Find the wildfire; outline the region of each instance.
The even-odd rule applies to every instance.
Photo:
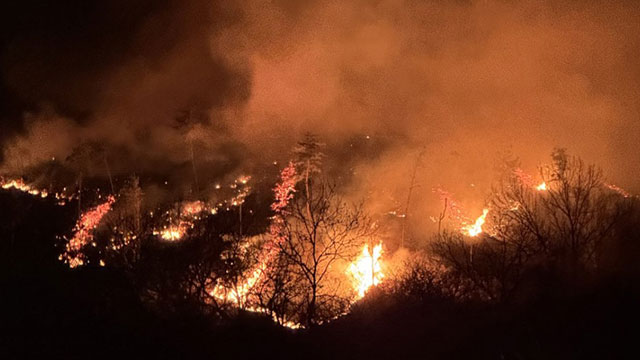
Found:
[[[40,195],[45,198],[48,194],[45,192],[41,193],[38,189],[35,189],[24,183],[22,179],[12,180],[2,183],[2,189],[15,189],[24,192],[28,193],[35,196]]]
[[[210,295],[221,301],[231,303],[242,306],[246,301],[248,295],[253,287],[260,279],[267,266],[267,262],[263,262],[255,268],[245,280],[243,283],[231,289],[226,287],[221,284],[216,285],[214,289],[210,291]]]
[[[84,255],[81,251],[83,247],[93,241],[93,231],[99,224],[104,216],[110,211],[115,200],[114,196],[109,196],[106,202],[95,207],[83,213],[74,228],[75,234],[67,243],[65,251],[59,258],[62,259],[72,268],[83,265],[84,263]]]
[[[518,180],[525,186],[534,188],[537,191],[544,191],[548,190],[548,186],[544,180],[540,183],[536,184],[532,176],[528,174],[521,169],[517,168],[512,172]]]
[[[483,232],[482,226],[484,225],[489,209],[485,208],[484,210],[483,208],[483,214],[477,218],[474,224],[468,225],[463,227],[462,230],[463,234],[464,234],[471,237],[475,237],[479,235],[479,234]]]
[[[269,228],[270,240],[264,247],[260,253],[258,265],[246,274],[243,283],[232,287],[228,287],[223,284],[217,284],[209,293],[212,297],[227,303],[231,303],[244,308],[244,310],[262,313],[266,313],[266,310],[259,307],[245,307],[248,297],[252,289],[261,279],[279,250],[279,244],[284,241],[282,223],[282,216],[286,215],[289,202],[294,196],[297,179],[295,166],[291,161],[288,166],[281,171],[281,182],[274,187],[275,201],[270,205],[274,215],[271,220],[271,224]],[[283,319],[277,319],[273,314],[273,320],[283,326],[295,329],[300,328],[302,325]],[[238,197],[241,205],[248,190],[240,191]],[[246,184],[250,177],[240,177],[236,183]]]
[[[47,190],[43,189],[38,189],[32,186],[25,183],[23,179],[3,180],[5,179],[0,178],[0,187],[5,190],[9,190],[13,189],[38,197],[43,198],[47,198],[51,195]],[[68,196],[62,193],[57,193],[57,192],[52,194],[55,198],[55,199],[59,200],[58,205],[65,205],[67,200],[71,200],[71,196]]]
[[[181,223],[175,226],[171,225],[166,228],[159,230],[154,230],[153,233],[154,235],[159,236],[164,240],[169,241],[176,241],[181,239],[184,235],[186,231],[185,226]]]
[[[159,236],[161,238],[166,241],[175,241],[179,240],[184,236],[188,229],[194,227],[194,221],[201,219],[201,214],[214,214],[218,211],[214,208],[209,208],[203,201],[194,201],[190,202],[186,202],[180,206],[180,211],[176,216],[175,212],[167,211],[166,214],[169,219],[169,224],[165,225],[160,229],[153,230],[153,235]],[[175,215],[176,219],[175,220],[171,220]]]
[[[41,190],[34,188],[27,184],[21,179],[16,179],[18,180],[3,181],[1,184],[2,189],[8,190],[11,189],[15,189],[29,194],[35,196],[39,196],[45,198],[50,194],[45,190]]]
[[[201,201],[195,201],[191,202],[188,202],[182,205],[182,213],[189,216],[193,216],[205,210],[205,204]]]
[[[382,282],[384,275],[382,268],[381,257],[383,252],[382,247],[382,243],[378,243],[370,252],[368,244],[365,245],[360,255],[347,269],[347,274],[351,276],[352,280],[352,284],[357,293],[358,299],[363,298],[367,291],[373,286],[375,286]]]
[[[256,306],[246,306],[251,290],[260,280],[267,269],[268,262],[261,262],[250,274],[243,283],[231,288],[227,287],[222,284],[217,284],[209,293],[209,295],[224,303],[230,303],[246,311],[257,313],[267,314],[270,312],[266,309]],[[273,321],[285,327],[293,329],[299,329],[304,327],[300,324],[289,320],[278,318],[274,312],[271,316]]]
[[[243,175],[237,178],[229,187],[234,190],[234,196],[227,200],[223,200],[217,203],[209,204],[199,200],[183,203],[180,207],[180,211],[172,210],[165,213],[168,222],[160,228],[153,231],[153,234],[167,241],[177,241],[183,238],[187,230],[194,227],[196,221],[201,219],[210,215],[215,215],[222,210],[230,211],[232,207],[238,207],[242,205],[251,191],[249,184],[251,177]],[[215,189],[221,189],[221,184],[216,184]]]

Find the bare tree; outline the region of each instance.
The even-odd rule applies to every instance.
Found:
[[[202,111],[200,111],[190,108],[189,110],[181,111],[174,121],[173,127],[178,130],[184,135],[188,142],[190,160],[192,168],[194,183],[194,193],[198,193],[200,191],[196,164],[195,158],[193,130],[199,125],[205,124],[209,122],[208,116]]]
[[[303,167],[301,173],[303,178],[301,191],[288,203],[286,211],[279,214],[282,239],[278,244],[280,255],[286,266],[282,266],[282,270],[290,273],[304,288],[303,295],[295,300],[303,310],[304,318],[300,320],[308,325],[313,325],[327,317],[334,316],[346,302],[337,293],[336,289],[331,288],[331,268],[338,260],[348,260],[355,255],[356,249],[361,243],[360,239],[371,232],[371,222],[364,212],[361,204],[349,204],[337,193],[335,185],[318,175],[317,162],[318,156],[308,150],[297,164]],[[311,147],[316,143],[310,141]]]
[[[544,254],[563,264],[567,270],[574,271],[595,267],[598,261],[598,252],[602,245],[610,238],[613,228],[625,210],[623,198],[605,186],[603,174],[601,170],[592,165],[585,165],[581,159],[569,156],[564,149],[557,149],[552,154],[553,164],[540,167],[540,177],[545,185],[545,189],[537,189],[530,184],[515,177],[495,190],[491,201],[492,213],[491,220],[494,224],[495,238],[517,242],[527,254]]]
[[[476,289],[483,292],[488,298],[499,301],[504,300],[512,296],[518,288],[527,269],[538,266],[554,269],[571,278],[583,276],[597,268],[602,247],[612,239],[612,231],[625,212],[624,198],[604,186],[602,172],[594,166],[588,166],[578,158],[568,156],[564,150],[558,149],[552,153],[552,164],[540,167],[540,177],[546,186],[538,188],[532,179],[525,179],[516,172],[511,172],[511,176],[504,177],[492,192],[489,204],[490,210],[485,231],[477,238],[469,238],[457,233],[449,233],[438,237],[433,245],[433,250],[449,267],[462,276],[472,281]],[[469,255],[473,245],[473,258]]]
[[[404,249],[405,243],[406,231],[412,194],[414,188],[418,186],[416,183],[416,177],[419,166],[422,158],[426,150],[422,149],[418,154],[411,174],[410,182],[408,190],[407,198],[405,204],[402,221],[401,239],[401,243],[400,247]],[[446,201],[445,203],[445,210],[446,208]]]
[[[260,280],[251,290],[251,297],[255,306],[263,310],[270,316],[282,325],[295,318],[294,314],[301,314],[304,310],[301,302],[296,300],[304,298],[305,290],[303,283],[296,273],[291,271],[291,264],[287,257],[280,252],[270,263],[268,268],[263,272]]]
[[[142,204],[144,195],[140,186],[138,176],[132,176],[121,190],[111,212],[106,215],[103,221],[104,227],[102,237],[105,238],[105,249],[109,259],[109,265],[115,265],[114,262],[129,269],[133,268],[140,255],[141,240],[150,229],[143,220],[142,213]]]

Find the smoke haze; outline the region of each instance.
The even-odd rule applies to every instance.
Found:
[[[222,2],[194,1],[85,2],[76,0],[66,4],[29,2],[3,12],[2,89],[2,172],[16,174],[32,171],[57,158],[61,167],[77,145],[84,142],[100,143],[107,155],[115,177],[147,173],[149,185],[166,181],[185,192],[192,187],[191,160],[195,162],[202,189],[241,173],[254,174],[289,159],[292,146],[307,132],[317,133],[325,144],[329,166],[339,174],[355,174],[348,187],[354,196],[368,197],[372,208],[381,213],[402,209],[408,191],[411,174],[421,151],[411,212],[423,222],[441,206],[431,189],[440,184],[465,200],[472,212],[480,212],[483,199],[495,174],[493,168],[498,154],[509,151],[521,158],[524,168],[533,173],[556,145],[601,166],[611,181],[636,193],[640,191],[637,139],[640,134],[640,8],[635,2],[593,1],[565,4],[549,1],[525,1],[514,4],[502,1],[312,1],[303,3],[291,0]],[[102,167],[92,169],[94,176],[106,176]]]

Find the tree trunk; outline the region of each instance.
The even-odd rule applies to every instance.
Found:
[[[83,177],[81,172],[78,181],[79,190],[78,193],[78,218],[80,218],[82,214],[82,187]]]
[[[308,327],[314,326],[315,322],[316,305],[317,289],[317,285],[315,282],[315,278],[314,280],[314,284],[312,284],[312,295],[311,300],[309,304],[307,316],[307,323]]]
[[[114,184],[112,179],[112,175],[110,169],[107,159],[106,154],[103,155],[103,160],[106,168],[110,184],[111,190],[111,194],[114,195],[115,195]]]
[[[406,233],[407,222],[410,203],[411,198],[413,189],[415,186],[415,180],[419,163],[422,156],[424,152],[424,150],[419,153],[414,166],[411,178],[410,186],[408,191],[408,195],[406,201],[403,216],[401,238],[401,243],[400,248],[404,248]]]

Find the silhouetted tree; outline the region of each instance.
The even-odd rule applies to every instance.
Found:
[[[594,166],[588,166],[580,159],[568,156],[565,150],[559,149],[552,153],[553,164],[540,167],[540,177],[546,186],[545,190],[536,188],[536,183],[516,172],[502,179],[492,192],[489,204],[490,211],[484,231],[478,238],[469,238],[457,232],[451,232],[438,236],[432,246],[435,253],[457,274],[472,281],[476,289],[492,300],[503,301],[511,297],[519,287],[527,270],[534,267],[552,269],[562,275],[575,280],[597,269],[602,247],[612,240],[613,229],[626,210],[625,199],[605,186],[602,172]]]
[[[286,269],[298,277],[306,289],[304,298],[299,300],[304,304],[305,324],[311,325],[337,314],[347,304],[330,286],[331,267],[339,260],[350,260],[361,243],[361,239],[372,231],[371,223],[361,205],[349,204],[338,195],[334,186],[325,180],[319,180],[313,183],[309,198],[306,191],[301,191],[289,204],[289,215],[283,219],[284,233],[284,240],[280,245],[280,251],[289,265]]]

